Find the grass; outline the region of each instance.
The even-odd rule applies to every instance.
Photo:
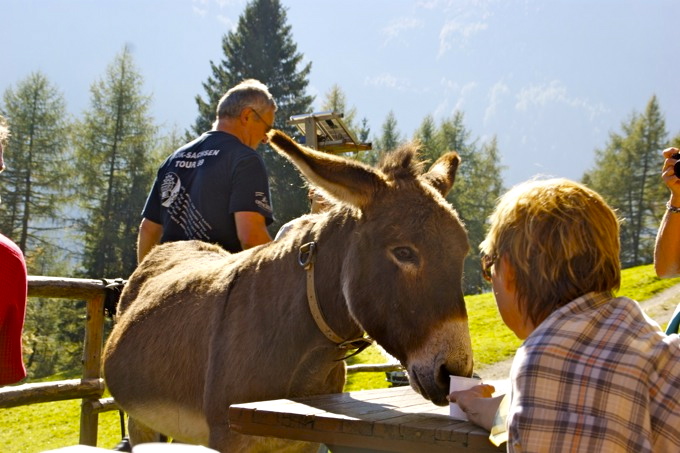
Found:
[[[52,402],[7,409],[0,409],[0,451],[15,453],[33,453],[77,444],[79,433],[80,400]],[[514,335],[502,322],[491,293],[466,297],[473,351],[476,365],[489,364],[512,357],[521,342]],[[663,280],[657,278],[651,265],[646,265],[622,271],[622,284],[619,293],[642,302],[663,290],[680,282],[680,278]],[[99,415],[99,425],[98,446],[111,449],[120,439],[120,425],[118,412],[106,412]],[[344,390],[351,391],[387,387],[391,385],[385,378],[385,373],[360,373],[349,375]],[[365,351],[349,360],[348,364],[365,363],[384,363],[386,359],[374,345]],[[55,376],[49,380],[74,378],[78,376]]]
[[[354,391],[388,387],[391,385],[386,379],[385,373],[380,372],[362,372],[347,375],[344,391]],[[362,364],[378,364],[387,362],[386,358],[374,344],[361,353],[347,360],[347,365]]]
[[[80,400],[71,400],[49,403],[44,403],[8,409],[0,409],[0,448],[2,452],[21,453],[33,453],[78,444],[79,436]],[[111,448],[120,440],[120,428],[118,412],[108,412],[99,415],[98,447]]]
[[[35,453],[72,445],[77,445],[79,441],[80,419],[80,400],[67,400],[29,405],[6,409],[0,409],[0,451],[10,453]],[[103,448],[111,448],[117,444],[121,437],[119,413],[114,411],[99,414],[98,439],[97,445]],[[60,374],[41,380],[35,380],[30,382],[51,381],[80,378],[80,375],[68,375]]]
[[[480,365],[491,364],[503,360],[512,356],[521,343],[514,334],[503,322],[497,309],[493,294],[489,292],[483,294],[466,297],[469,327],[471,334],[473,354],[476,367]]]
[[[643,301],[676,284],[680,283],[680,278],[666,279],[659,279],[656,275],[652,264],[633,268],[626,269],[622,271],[622,276],[621,289],[618,294],[626,296],[638,301]]]

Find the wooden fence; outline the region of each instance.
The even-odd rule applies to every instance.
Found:
[[[117,406],[112,398],[101,398],[106,387],[101,375],[101,363],[103,346],[104,316],[104,304],[106,296],[106,282],[102,280],[81,279],[39,276],[28,276],[28,296],[82,300],[86,300],[86,321],[82,364],[82,378],[78,379],[44,382],[5,387],[0,387],[0,408],[7,408],[38,403],[75,399],[82,399],[81,407],[79,443],[83,445],[96,446],[98,431],[98,414],[110,410],[118,410]],[[347,373],[366,372],[386,372],[403,370],[400,364],[360,364],[347,367]]]
[[[100,399],[106,387],[101,376],[101,359],[103,346],[104,304],[106,293],[104,280],[97,280],[35,276],[28,276],[28,297],[42,297],[86,300],[86,321],[82,365],[82,378],[78,379],[26,384],[0,388],[0,408],[5,408],[38,403],[82,398],[79,443],[85,445],[96,446],[98,430],[98,413],[117,408],[112,398]]]

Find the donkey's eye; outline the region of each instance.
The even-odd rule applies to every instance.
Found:
[[[416,252],[412,248],[408,247],[395,247],[392,251],[393,255],[398,261],[408,263],[418,263],[418,258]]]

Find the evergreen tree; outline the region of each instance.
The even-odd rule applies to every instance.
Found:
[[[356,115],[356,108],[352,107],[348,108],[346,101],[346,96],[338,84],[334,84],[331,88],[325,95],[325,99],[321,107],[321,111],[331,111],[343,114],[343,122],[348,129],[358,137],[358,130],[354,123]]]
[[[680,133],[674,137],[671,141],[671,146],[678,148],[680,148]]]
[[[253,0],[247,4],[236,29],[223,37],[222,46],[225,58],[217,64],[211,62],[212,74],[203,85],[206,97],[196,96],[199,114],[193,129],[194,134],[201,134],[211,128],[216,116],[216,106],[222,95],[230,88],[245,79],[254,78],[267,85],[278,106],[274,126],[294,136],[295,128],[287,124],[291,115],[310,113],[313,97],[306,95],[311,62],[301,67],[303,55],[297,52],[297,45],[292,41],[291,26],[287,24],[287,15],[279,0]],[[270,228],[274,231],[283,223],[306,212],[308,207],[304,183],[295,167],[268,147],[264,147],[264,157],[269,175],[276,221]]]
[[[418,141],[421,147],[421,153],[424,159],[428,160],[432,163],[442,154],[443,150],[439,142],[436,125],[432,116],[428,114],[422,122],[419,128],[414,135],[414,140]]]
[[[46,264],[42,259],[49,255],[42,252],[50,248],[52,253],[60,243],[53,233],[65,226],[59,219],[63,218],[62,210],[68,201],[68,194],[63,191],[63,181],[69,177],[67,161],[68,149],[68,122],[65,103],[62,94],[52,85],[44,74],[36,72],[19,82],[16,89],[8,88],[3,95],[4,106],[2,113],[9,121],[11,132],[5,158],[8,168],[0,180],[0,189],[2,196],[0,223],[0,231],[15,241],[27,256],[29,272]]]
[[[657,99],[654,95],[647,104],[644,114],[633,113],[628,121],[622,124],[622,134],[610,133],[610,141],[604,150],[596,150],[596,161],[594,169],[584,174],[583,182],[601,194],[612,207],[616,209],[623,221],[621,227],[621,254],[622,266],[629,267],[652,262],[655,237],[663,210],[662,206],[665,201],[665,187],[659,175],[662,162],[660,151],[668,146],[665,121],[660,111]]]
[[[396,118],[394,112],[390,110],[382,126],[382,133],[380,137],[375,140],[376,144],[375,148],[383,153],[395,150],[403,141],[399,132]]]
[[[439,130],[439,139],[441,144],[445,149],[458,152],[462,159],[474,154],[476,147],[476,142],[470,142],[470,133],[464,125],[464,115],[461,111],[456,111],[451,119],[445,119],[441,124]],[[466,166],[472,165],[468,159]]]
[[[85,275],[91,278],[127,277],[136,267],[136,241],[141,211],[153,180],[156,162],[150,162],[156,130],[149,112],[150,97],[140,93],[143,82],[142,76],[136,70],[130,50],[126,46],[108,67],[105,76],[91,86],[91,106],[76,126],[75,147],[78,173],[77,188],[82,207],[87,216],[82,223],[85,247],[83,267]]]
[[[361,127],[358,131],[358,138],[361,143],[366,143],[370,135],[370,128],[368,124],[368,120],[365,116],[361,122]]]
[[[359,154],[357,158],[359,160],[370,165],[376,165],[383,157],[387,153],[394,150],[403,143],[403,139],[400,137],[400,133],[398,129],[397,121],[393,111],[389,111],[385,121],[382,126],[382,133],[380,137],[376,137],[373,141],[373,146],[371,150]]]

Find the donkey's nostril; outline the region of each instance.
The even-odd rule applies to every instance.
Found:
[[[436,379],[437,385],[444,388],[448,388],[449,386],[449,377],[451,374],[444,364],[439,367],[439,371],[437,374]]]
[[[473,374],[473,363],[471,359],[468,362],[462,363],[457,362],[453,364],[446,364],[441,366],[441,373],[444,374],[444,379],[446,382],[447,387],[448,385],[448,376],[451,375],[465,377],[471,377]]]

